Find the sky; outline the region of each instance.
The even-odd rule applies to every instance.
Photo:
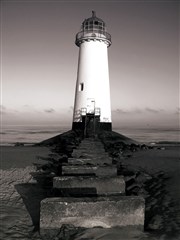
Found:
[[[79,49],[74,43],[76,33],[80,31],[80,27],[85,18],[91,17],[91,11],[95,9],[97,17],[104,20],[107,26],[107,31],[111,34],[112,44],[108,49],[112,119],[113,127],[122,127],[127,126],[131,127],[178,126],[179,122],[179,51],[179,24],[178,20],[179,8],[179,1],[152,0],[128,1],[85,1],[25,0],[21,1],[11,0],[1,0],[1,100],[2,126],[12,124],[19,125],[48,124],[67,125],[71,126],[73,110],[75,89],[77,75],[78,55]]]

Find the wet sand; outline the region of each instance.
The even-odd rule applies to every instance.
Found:
[[[134,153],[132,157],[133,158],[128,158],[123,161],[122,162],[130,167],[134,168],[142,169],[146,171],[151,174],[155,174],[158,172],[163,171],[167,178],[170,178],[166,182],[166,189],[171,195],[174,199],[175,200],[179,200],[179,204],[180,202],[180,149],[180,145],[178,146],[163,146],[159,147],[156,149],[139,151]]]
[[[180,145],[172,146],[174,145],[164,146],[160,146],[153,149],[134,152],[132,157],[121,160],[123,164],[125,164],[127,168],[135,170],[140,170],[141,172],[145,172],[156,178],[157,183],[151,189],[152,196],[151,201],[155,201],[154,208],[154,223],[152,220],[152,229],[158,231],[161,226],[162,226],[161,234],[160,235],[165,237],[161,239],[171,240],[172,239],[180,239]],[[151,203],[146,203],[146,205],[151,205]]]
[[[41,239],[38,232],[40,201],[46,197],[47,192],[33,180],[31,172],[35,172],[35,167],[33,166],[33,162],[40,162],[35,156],[45,156],[49,153],[48,148],[42,147],[1,147],[2,152],[1,159],[0,181],[1,187],[0,197],[1,203],[1,210],[0,239],[5,239],[9,240],[14,239],[23,239],[21,240],[32,239],[37,240]],[[128,157],[120,160],[123,165],[130,169],[147,172],[150,174],[155,174],[161,171],[164,175],[164,181],[166,193],[166,206],[164,209],[165,215],[160,216],[166,218],[167,232],[171,233],[172,231],[180,232],[180,193],[179,189],[180,177],[180,171],[179,147],[175,146],[170,146],[160,149],[149,149],[135,152],[132,157]],[[75,235],[73,239],[80,240],[91,240],[95,239],[108,240],[129,240],[134,239],[165,240],[178,240],[177,233],[175,237],[169,235],[165,232],[160,235],[156,235],[156,232],[147,232],[143,233],[136,230],[123,230],[120,228],[107,229],[96,228],[84,230]]]

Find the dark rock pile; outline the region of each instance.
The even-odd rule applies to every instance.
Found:
[[[104,145],[105,150],[109,153],[110,156],[114,158],[120,157],[131,157],[134,151],[135,152],[141,150],[145,150],[151,148],[153,148],[144,144],[140,144],[137,142],[125,136],[118,133],[111,131],[113,132],[104,131],[99,134],[99,137]]]
[[[52,153],[45,157],[38,156],[38,159],[45,161],[45,163],[37,164],[35,164],[37,171],[36,173],[32,173],[33,177],[43,186],[47,188],[51,187],[52,185],[52,181],[53,177],[58,176],[60,176],[62,171],[62,163],[66,163],[69,156],[70,158],[74,148],[75,149],[78,146],[81,141],[82,137],[81,132],[70,130],[72,131],[69,131],[49,139],[36,144],[36,146],[46,146],[50,148]]]

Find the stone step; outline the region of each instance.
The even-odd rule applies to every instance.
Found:
[[[87,142],[88,143],[92,142],[96,142],[103,143],[99,140],[101,139],[95,138],[97,139],[93,138],[84,138],[81,143],[86,143]]]
[[[99,153],[95,151],[94,152],[84,151],[73,151],[72,156],[74,158],[81,158],[79,157],[85,158],[85,157],[87,158],[98,157],[102,156],[100,157],[109,157],[108,153],[105,152]]]
[[[81,146],[76,149],[73,150],[76,151],[74,150],[83,151],[88,151],[93,152],[91,151],[101,152],[99,153],[105,152],[105,149],[101,147],[96,148],[95,146],[81,147]]]
[[[62,175],[68,175],[72,176],[77,175],[87,175],[104,176],[117,176],[117,167],[115,166],[92,166],[80,165],[76,166],[74,165],[70,165],[68,166],[62,166]]]
[[[95,150],[95,149],[91,151],[92,150],[83,150],[75,149],[72,154],[72,156],[77,155],[75,156],[80,156],[86,154],[84,155],[95,156],[102,156],[100,155],[105,156],[109,156],[108,153],[104,152],[106,151],[101,151]]]
[[[85,151],[89,150],[94,151],[92,150],[100,151],[104,151],[105,153],[105,150],[103,146],[89,145],[91,146],[80,146],[82,145],[79,146],[73,150],[85,150]]]
[[[105,153],[105,149],[101,146],[101,147],[94,146],[93,145],[89,146],[86,147],[84,146],[79,146],[76,148],[77,150],[88,151],[95,151],[93,150],[101,152],[104,151]]]
[[[82,145],[102,145],[104,144],[100,141],[88,141],[84,140],[79,144]]]
[[[102,145],[97,144],[99,145],[97,145],[91,144],[89,145],[79,145],[78,148],[82,149],[80,148],[85,149],[91,149],[96,148],[94,149],[104,150],[105,152],[104,146]]]
[[[81,227],[90,228],[100,226],[105,228],[109,228],[117,226],[133,226],[136,228],[143,230],[144,224],[144,211],[145,207],[144,198],[137,196],[122,196],[114,197],[105,197],[83,198],[48,198],[41,201],[40,218],[40,233],[42,237],[49,239],[55,236],[63,224],[71,224],[77,227]]]
[[[99,140],[93,140],[89,141],[88,139],[83,139],[85,140],[82,140],[80,144],[97,144],[95,143],[100,144],[104,144]]]
[[[76,188],[78,195],[81,191],[83,193],[84,189],[87,194],[107,195],[112,195],[125,193],[125,182],[122,176],[110,177],[99,177],[91,176],[93,177],[87,176],[80,176],[76,177],[72,176],[66,176],[62,177],[54,177],[53,180],[53,186],[54,188],[63,189],[73,189],[73,192],[76,193]]]
[[[100,157],[96,158],[68,158],[68,164],[79,165],[90,164],[95,165],[112,164],[112,160],[111,158],[107,158]]]
[[[94,142],[88,143],[84,143],[84,142],[80,144],[79,147],[87,147],[85,148],[89,147],[92,148],[93,147],[100,148],[104,148],[104,145],[102,143],[98,142],[92,143]]]

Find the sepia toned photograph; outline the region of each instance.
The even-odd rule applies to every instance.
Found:
[[[180,94],[179,71],[179,0],[23,0],[0,0],[0,7],[0,67],[1,76],[0,129],[0,239],[6,240],[180,240]]]

